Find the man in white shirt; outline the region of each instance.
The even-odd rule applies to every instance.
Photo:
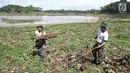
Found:
[[[36,44],[35,47],[36,47],[38,51],[38,55],[39,55],[41,60],[43,60],[45,54],[46,44],[46,39],[42,38],[44,39],[38,39],[36,40]],[[37,39],[39,37],[43,37],[46,36],[46,32],[42,30],[45,29],[41,26],[37,26],[37,30],[35,32]]]
[[[39,37],[43,35],[46,35],[45,29],[43,32],[43,27],[41,26],[37,26],[37,30],[35,32],[36,36]]]
[[[105,57],[103,53],[103,48],[106,43],[107,43],[108,39],[108,33],[106,29],[106,25],[101,25],[99,31],[98,32],[96,44],[94,46],[94,50],[92,51],[94,59],[93,62],[97,64],[97,65],[102,63],[103,62]]]

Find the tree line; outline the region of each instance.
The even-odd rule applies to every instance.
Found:
[[[130,2],[127,2],[127,0],[122,0],[117,2],[111,3],[103,7],[101,7],[100,13],[109,13],[110,14],[119,13],[119,8],[118,10],[119,5],[118,7],[119,3],[126,3],[127,5],[127,13],[130,13]]]
[[[115,13],[119,13],[118,8],[118,4],[121,2],[119,1],[117,2],[111,3],[105,6],[100,8],[100,10],[93,9],[89,10],[83,10],[85,11],[81,10],[66,10],[62,9],[60,10],[44,10],[43,12],[43,9],[39,7],[35,7],[31,5],[25,7],[18,5],[7,5],[0,8],[0,12],[12,13],[16,12],[17,13],[23,13],[36,12],[40,12],[55,13],[91,13],[95,14],[102,13],[108,13],[112,14]],[[126,2],[126,3],[127,3],[127,13],[130,13],[130,2],[128,2],[125,1],[127,0],[122,0],[122,2]]]
[[[98,13],[101,11],[99,10],[94,9],[88,10],[66,10],[62,9],[60,10],[45,10],[44,12],[50,13],[54,12],[52,13],[95,13],[93,14]]]
[[[22,13],[35,12],[41,12],[42,10],[42,8],[38,7],[34,7],[31,5],[25,7],[18,5],[7,5],[5,6],[4,6],[0,8],[0,12],[13,13],[14,12],[18,13]]]
[[[0,12],[13,13],[14,12],[19,13],[23,13],[36,12],[41,12],[54,13],[98,13],[101,11],[99,10],[92,9],[90,10],[83,10],[85,11],[79,10],[63,10],[65,9],[57,10],[44,10],[43,12],[43,9],[39,7],[35,7],[31,5],[25,7],[18,5],[8,5],[4,6],[0,8]]]

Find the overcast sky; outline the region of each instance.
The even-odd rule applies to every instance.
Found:
[[[42,9],[45,10],[51,10],[49,9],[54,10],[62,9],[69,10],[80,10],[95,9],[100,9],[101,6],[104,6],[113,2],[119,1],[121,0],[0,0],[0,7],[1,7],[8,4],[15,4],[24,6],[31,5],[38,7],[44,8]],[[130,1],[130,0],[127,0],[129,1]]]

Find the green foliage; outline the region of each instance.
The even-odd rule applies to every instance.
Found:
[[[7,5],[9,6],[5,6],[0,9],[0,11],[9,13],[12,12],[16,12],[21,13],[23,11],[23,7],[18,5]]]
[[[120,2],[119,1],[117,2],[111,3],[103,7],[101,7],[101,9],[100,13],[111,13],[109,14],[119,13],[118,6],[118,5]],[[123,1],[121,2],[126,2],[127,4],[127,13],[130,13],[130,2]]]
[[[33,48],[35,44],[35,43],[29,38],[34,37],[34,32],[36,28],[37,27],[6,27],[0,28],[0,38],[10,38],[11,40],[11,41],[7,39],[8,40],[0,40],[0,69],[4,69],[6,71],[2,73],[10,73],[10,71],[18,71],[18,73],[23,73],[27,72],[31,73],[35,72],[36,73],[43,73],[48,71],[49,69],[50,59],[53,59],[53,57],[50,57],[51,53],[58,53],[59,56],[62,51],[63,51],[66,53],[70,52],[70,53],[78,51],[85,49],[86,51],[91,50],[91,48],[94,44],[96,40],[94,40],[94,38],[96,35],[100,24],[98,22],[94,23],[82,23],[66,24],[60,25],[62,24],[56,25],[48,25],[45,27],[48,34],[52,34],[60,32],[67,32],[64,34],[60,35],[55,38],[48,40],[47,41],[47,51],[51,52],[48,54],[46,54],[46,56],[43,62],[39,60],[39,57],[37,56],[32,56]],[[130,24],[127,22],[112,22],[108,24],[109,38],[109,40],[105,48],[107,51],[108,55],[113,56],[113,54],[118,56],[120,55],[122,56],[130,52],[125,49],[130,48],[129,38],[130,34],[129,29],[130,31]],[[100,66],[95,66],[91,64],[90,64],[87,69],[86,71],[80,73],[94,73],[98,71],[99,71],[102,73],[103,73],[102,68],[98,67]],[[76,73],[76,71],[70,69],[69,70],[65,70],[61,73]],[[7,57],[12,57],[12,59],[10,63],[7,62],[9,61]],[[55,50],[59,52],[52,52],[53,49],[57,49]],[[16,67],[17,69],[15,70],[12,68]],[[112,49],[116,47],[118,49]],[[90,48],[85,48],[88,46]]]
[[[2,21],[12,24],[17,23],[32,23],[36,21],[37,20],[18,20],[6,19],[2,19]]]
[[[100,11],[101,10],[96,10],[94,9],[82,11],[83,10],[63,10],[65,9],[57,10],[45,10],[44,13],[41,11],[43,11],[43,9],[39,7],[35,7],[31,5],[25,7],[18,5],[8,5],[4,6],[0,8],[0,12],[13,13],[30,13],[35,12],[32,14],[38,13],[39,14],[39,13],[38,12],[42,12],[43,13],[40,13],[41,14],[48,13],[54,13],[52,14],[57,13],[64,13],[71,14],[69,13],[83,14],[90,13],[94,14],[98,14]]]
[[[114,2],[116,3],[112,3],[103,7],[101,7],[101,9],[100,13],[113,13],[111,14],[115,13],[118,13],[119,12],[118,9],[118,3],[120,2]]]
[[[8,5],[4,6],[0,8],[0,12],[4,12],[11,13],[15,12],[16,13],[22,13],[35,12],[41,12],[42,10],[42,8],[38,7],[33,7],[32,5],[25,7],[17,5]]]
[[[127,0],[119,0],[122,2],[127,2]]]
[[[87,13],[97,14],[101,11],[100,10],[90,9],[92,10],[87,10],[81,11],[83,10],[66,10],[63,9],[59,10],[46,10],[43,12],[54,13],[82,13],[86,14]]]

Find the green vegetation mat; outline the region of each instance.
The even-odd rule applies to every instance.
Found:
[[[37,21],[35,20],[18,20],[6,19],[2,19],[2,21],[12,24],[17,23],[31,23]]]
[[[36,27],[0,27],[0,68],[0,72],[7,73],[15,72],[16,73],[41,73],[48,72],[52,71],[51,66],[51,61],[54,61],[55,59],[53,56],[54,55],[55,55],[59,56],[67,53],[71,53],[78,52],[84,50],[87,52],[87,51],[91,50],[91,48],[95,43],[96,40],[93,38],[96,36],[100,23],[98,22],[94,23],[79,23],[69,24],[49,25],[45,26],[45,28],[48,34],[53,34],[61,32],[66,32],[65,34],[59,35],[55,38],[47,40],[47,53],[45,58],[44,61],[40,61],[39,57],[37,56],[32,56],[32,52],[33,52],[35,48],[34,49],[35,42],[29,38],[35,37],[34,32],[36,29]],[[129,22],[112,22],[108,24],[109,40],[105,47],[106,53],[110,58],[114,56],[116,56],[119,58],[121,58],[129,53],[130,53],[130,50],[127,49],[130,48],[130,26]],[[98,69],[103,73],[104,73],[101,67],[91,64],[89,64],[88,68],[84,71],[80,73],[97,73],[93,70],[96,68]],[[60,71],[62,72],[59,73],[75,73],[78,72],[70,68]],[[51,73],[54,73],[59,71],[55,71]],[[53,66],[57,66],[57,63],[54,65]],[[56,57],[57,60],[58,57]]]

